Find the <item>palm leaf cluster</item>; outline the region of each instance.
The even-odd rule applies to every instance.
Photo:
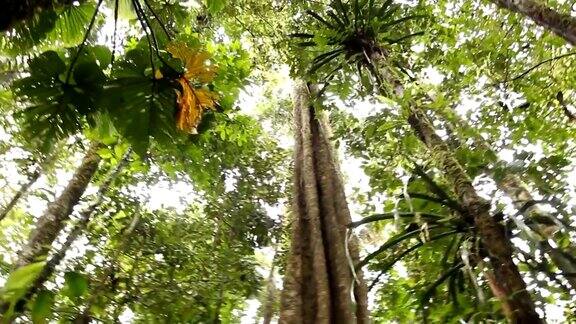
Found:
[[[314,73],[326,66],[337,66],[331,73],[341,68],[344,64],[337,61],[343,58],[347,64],[356,64],[359,69],[369,63],[371,57],[378,56],[390,56],[389,46],[402,42],[412,37],[423,34],[422,32],[408,33],[406,26],[406,22],[419,18],[419,15],[403,15],[400,5],[394,4],[392,0],[387,0],[382,3],[375,0],[353,0],[346,2],[339,0],[334,0],[330,4],[328,9],[321,14],[315,11],[307,10],[307,14],[320,28],[316,33],[295,33],[290,36],[303,40],[298,45],[305,47],[315,47],[323,51],[313,59],[309,72]]]

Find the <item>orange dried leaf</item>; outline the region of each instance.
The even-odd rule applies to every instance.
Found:
[[[203,83],[207,83],[212,81],[216,73],[216,67],[209,64],[210,53],[194,50],[188,47],[183,42],[176,42],[178,43],[173,43],[167,46],[167,51],[175,58],[177,58],[184,62],[185,70],[184,76],[189,80],[197,81]]]
[[[185,77],[180,77],[178,81],[182,87],[182,91],[177,91],[178,112],[176,118],[177,127],[181,130],[192,134],[196,133],[196,129],[201,120],[204,109],[213,109],[216,103],[216,95],[208,90],[200,89],[195,89],[191,87],[188,81]]]

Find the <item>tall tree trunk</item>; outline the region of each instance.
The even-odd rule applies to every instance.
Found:
[[[15,206],[16,206],[20,199],[25,198],[30,188],[40,177],[45,169],[49,165],[57,158],[57,150],[45,158],[43,162],[38,165],[31,175],[30,173],[26,183],[22,184],[20,188],[13,197],[0,214],[0,221],[2,221]]]
[[[295,141],[294,190],[292,229],[292,240],[281,299],[280,323],[368,323],[367,290],[360,271],[356,273],[356,281],[349,263],[358,261],[358,249],[355,241],[351,241],[349,253],[346,249],[347,226],[351,221],[342,183],[325,125],[319,121],[310,101],[310,92],[305,83],[301,82],[295,88],[294,106]],[[352,288],[354,293],[354,302],[351,296]]]
[[[500,7],[505,8],[528,17],[540,26],[553,32],[567,41],[572,45],[576,45],[576,18],[571,16],[570,14],[562,14],[548,7],[539,0],[489,0],[491,1]]]
[[[516,209],[520,211],[526,220],[530,220],[528,227],[541,237],[537,243],[542,251],[547,254],[556,267],[566,275],[564,276],[572,288],[576,290],[576,260],[561,249],[556,247],[552,247],[547,241],[548,237],[545,228],[550,226],[552,215],[538,207],[532,194],[518,175],[509,170],[504,177],[497,177],[492,174],[491,175],[498,188],[510,198]],[[483,138],[476,135],[472,138],[473,142],[473,146],[485,152],[494,162],[498,162],[497,155]],[[459,128],[469,128],[466,122],[455,116],[455,122]],[[440,116],[449,123],[451,122],[444,116]]]
[[[515,208],[519,210],[526,220],[530,220],[528,226],[532,231],[540,236],[541,240],[537,243],[542,251],[548,254],[553,263],[564,273],[568,274],[572,274],[576,273],[576,259],[566,252],[559,248],[552,247],[547,241],[549,234],[549,228],[557,228],[550,213],[541,209],[530,191],[519,176],[509,169],[505,173],[506,175],[502,177],[495,176],[489,169],[488,174],[492,177],[496,184],[497,188],[508,196],[512,201]],[[496,154],[487,142],[476,133],[472,138],[472,146],[485,152],[487,157],[491,162],[500,163]],[[441,113],[441,118],[445,120],[447,128],[451,128],[450,132],[452,141],[461,145],[452,124],[453,123],[460,129],[470,129],[469,125],[459,117],[454,115],[451,119]],[[576,289],[576,277],[567,275],[566,278],[574,289]]]
[[[510,240],[506,236],[504,227],[495,220],[490,214],[490,204],[477,194],[468,176],[447,145],[436,133],[425,113],[419,107],[410,107],[408,121],[417,135],[431,151],[432,156],[441,167],[446,178],[452,183],[454,191],[459,199],[460,203],[470,217],[476,228],[488,253],[496,280],[508,300],[508,306],[512,309],[506,313],[512,323],[543,323],[535,310],[535,306],[530,295],[526,289],[526,285],[519,271],[512,258],[513,250]]]
[[[35,228],[31,233],[27,243],[20,252],[16,263],[16,267],[21,267],[33,262],[39,257],[47,254],[52,244],[60,232],[64,227],[66,222],[86,189],[92,177],[96,172],[101,159],[97,152],[101,145],[100,143],[93,142],[89,148],[80,165],[64,190],[56,200],[50,203],[44,213],[38,220]]]
[[[71,246],[85,231],[96,209],[102,202],[105,195],[114,181],[128,162],[130,151],[128,151],[106,178],[105,180],[99,188],[93,203],[81,212],[79,219],[69,234],[61,248],[54,254],[46,264],[24,298],[28,299],[34,295],[45,283],[52,275],[55,269],[64,258],[68,250]],[[129,230],[125,235],[129,235],[132,230],[132,224]],[[138,219],[136,215],[135,219]]]
[[[506,237],[505,228],[490,215],[490,204],[479,196],[473,186],[471,180],[446,142],[437,135],[433,126],[423,110],[413,101],[407,105],[408,115],[408,123],[419,138],[428,148],[431,154],[431,160],[441,167],[443,174],[452,185],[452,189],[458,198],[458,202],[464,210],[463,217],[470,218],[466,220],[474,225],[488,253],[496,281],[507,297],[507,305],[512,311],[506,314],[511,323],[543,323],[535,310],[535,306],[529,293],[526,289],[526,285],[516,265],[513,261],[513,249],[510,239]],[[386,67],[386,58],[383,51],[374,50],[369,54],[365,52],[366,66],[374,77],[383,96],[389,96],[388,88],[399,98],[404,97],[404,88],[402,82],[393,75]]]
[[[274,276],[275,268],[274,257],[272,263],[270,270],[267,280],[265,298],[263,302],[262,309],[263,309],[262,314],[263,320],[262,324],[270,324],[275,314],[275,307],[277,296],[277,289],[274,280]]]

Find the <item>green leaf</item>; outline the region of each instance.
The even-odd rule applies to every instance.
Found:
[[[34,58],[29,62],[30,72],[34,78],[53,78],[66,71],[66,67],[63,61],[56,52],[52,51],[48,51],[43,53],[37,57]]]
[[[34,303],[32,307],[31,314],[33,323],[37,324],[47,323],[47,318],[51,315],[52,311],[52,307],[54,303],[54,299],[55,295],[53,292],[47,290],[43,290],[39,292]]]
[[[19,268],[12,272],[9,276],[1,291],[3,299],[13,302],[17,300],[23,296],[27,288],[31,285],[42,270],[45,264],[43,260],[42,262],[38,262],[29,264],[25,266]]]
[[[82,41],[87,27],[94,12],[95,7],[93,3],[87,3],[79,6],[67,6],[60,14],[54,28],[51,32],[49,36],[50,39],[61,43],[65,47],[75,46]]]
[[[131,0],[113,0],[114,3],[118,3],[118,16],[119,18],[128,20],[133,19],[137,19],[137,16],[133,6],[133,4]],[[109,7],[113,9],[113,6]]]
[[[87,292],[88,288],[88,281],[84,275],[77,272],[67,272],[64,276],[65,282],[69,292],[71,296],[77,298],[83,296]]]
[[[97,63],[93,62],[78,63],[74,69],[73,75],[74,79],[78,85],[91,90],[100,89],[105,81],[106,81],[106,77],[100,68]]]
[[[219,12],[225,8],[226,4],[226,0],[206,0],[206,6],[209,13],[214,14]]]
[[[35,46],[41,47],[48,34],[53,30],[58,15],[52,10],[43,10],[35,15],[33,18],[22,21],[16,24],[10,33],[4,33],[0,34],[0,52],[15,56],[21,55],[22,52],[28,51]]]
[[[45,262],[37,262],[19,268],[12,272],[9,277],[4,286],[3,290],[16,290],[20,289],[25,288],[33,281],[40,272],[44,266]]]

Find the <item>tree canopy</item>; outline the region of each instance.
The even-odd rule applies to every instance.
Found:
[[[558,0],[273,0],[146,0],[8,1],[0,16],[0,266],[0,323],[478,323],[569,323],[576,320],[576,55],[576,20],[571,2]]]

